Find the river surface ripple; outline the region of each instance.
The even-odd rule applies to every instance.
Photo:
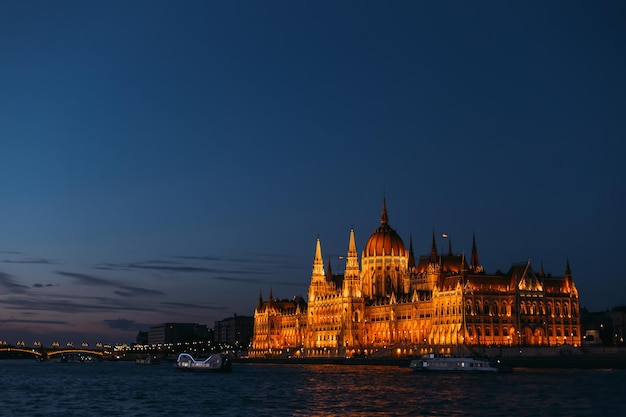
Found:
[[[511,416],[626,416],[626,370],[557,370],[517,369],[511,373],[492,375],[452,374],[416,374],[408,368],[390,366],[234,364],[232,373],[224,374],[189,373],[176,371],[170,363],[148,366],[125,362],[72,363],[39,362],[27,360],[2,360],[0,364],[0,400],[2,416],[57,416],[61,417],[118,416],[138,417],[217,416]]]

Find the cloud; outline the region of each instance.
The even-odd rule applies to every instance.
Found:
[[[264,265],[277,263],[277,260],[271,260],[255,258],[221,257],[223,256],[169,256],[166,258],[181,260],[186,262],[177,262],[166,260],[153,260],[125,263],[103,263],[96,266],[95,268],[107,270],[138,270],[181,273],[196,273],[250,275],[268,275],[273,273],[262,267]]]
[[[123,319],[111,319],[103,320],[104,324],[111,329],[117,330],[132,331],[140,331],[150,327],[151,325],[147,324],[143,324],[137,323],[132,320]]]
[[[13,279],[11,275],[0,271],[0,287],[3,287],[10,292],[14,294],[21,294],[26,293],[29,287],[18,283]]]
[[[32,285],[34,288],[52,287],[54,286],[54,285],[50,283],[43,285],[45,284],[38,283],[36,283]]]
[[[122,264],[109,263],[101,264],[95,267],[100,269],[121,270],[141,270],[154,271],[171,272],[194,273],[218,273],[229,272],[229,271],[221,269],[185,265],[172,263],[168,264],[160,264],[139,262],[137,263],[120,263]]]
[[[58,297],[54,298],[50,297],[41,298],[21,297],[17,296],[6,299],[0,299],[0,305],[9,310],[19,311],[23,314],[26,312],[51,312],[74,314],[79,313],[126,312],[131,311],[152,312],[159,311],[152,307],[141,306],[136,303],[129,303],[116,299],[104,297],[81,297],[77,299],[73,297]]]
[[[126,297],[147,296],[158,295],[156,296],[166,295],[160,291],[137,287],[127,286],[120,287],[123,291],[120,290],[114,291],[118,295]]]
[[[61,271],[55,271],[55,273],[67,277],[72,278],[76,281],[78,285],[103,286],[117,286],[114,282],[110,281],[90,275],[86,274],[69,272]]]
[[[259,281],[258,279],[248,278],[239,278],[224,276],[213,276],[212,278],[216,280],[223,281],[232,282],[253,283],[258,283]]]
[[[174,307],[174,308],[195,309],[204,309],[220,311],[228,310],[228,307],[220,306],[207,305],[187,303],[175,302],[165,302],[159,304],[167,308]]]
[[[120,288],[113,293],[125,297],[148,296],[160,296],[165,294],[161,291],[138,287],[124,285],[112,280],[106,280],[101,278],[86,274],[61,271],[55,271],[57,274],[72,278],[76,281],[78,285],[96,286],[115,287]]]
[[[45,325],[54,324],[66,325],[69,323],[64,321],[50,320],[33,320],[13,319],[9,319],[7,320],[0,320],[0,324],[15,324],[13,323],[20,324],[47,324]]]
[[[31,259],[11,260],[4,260],[0,261],[0,262],[10,264],[56,264],[56,262],[52,260],[41,258],[36,259],[30,258]]]

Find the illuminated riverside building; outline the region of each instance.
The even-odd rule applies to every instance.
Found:
[[[407,250],[401,238],[389,224],[384,201],[380,224],[367,241],[359,264],[354,230],[350,230],[345,273],[336,275],[331,272],[330,261],[325,269],[320,239],[317,240],[307,302],[301,296],[288,300],[274,299],[271,292],[266,302],[260,295],[254,316],[254,336],[249,354],[253,356],[290,355],[309,357],[329,357],[394,354],[411,355],[429,352],[452,352],[461,345],[470,350],[484,346],[556,346],[564,344],[580,346],[581,338],[578,294],[567,260],[564,275],[559,278],[544,274],[542,265],[536,273],[529,261],[512,265],[507,273],[487,274],[479,261],[475,237],[469,259],[463,254],[453,254],[451,243],[446,254],[437,252],[433,231],[431,253],[415,259],[411,241]]]

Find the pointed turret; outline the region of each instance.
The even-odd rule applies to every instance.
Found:
[[[453,255],[451,240],[451,238],[448,238],[449,246],[448,251],[448,255],[451,256]]]
[[[312,301],[319,295],[323,295],[328,291],[329,287],[326,274],[325,273],[324,262],[322,257],[321,244],[319,235],[316,242],[315,256],[314,260],[311,278],[311,284],[309,287],[309,300]]]
[[[412,236],[410,236],[409,251],[409,253],[408,266],[410,270],[416,266],[414,253],[412,243]]]
[[[438,257],[436,245],[435,234],[434,230],[433,228],[432,236],[431,253],[430,257],[430,261],[431,263],[435,263],[436,262]]]
[[[354,228],[351,228],[350,232],[348,253],[346,259],[346,265],[344,273],[343,288],[343,296],[361,296],[360,287],[360,274],[358,258],[355,240]]]
[[[541,277],[545,277],[544,267],[542,262],[541,260],[540,265],[539,276]]]
[[[325,276],[324,269],[323,259],[322,257],[321,244],[319,236],[318,237],[316,243],[316,248],[314,261],[312,274],[314,275],[312,276]]]
[[[571,277],[572,273],[571,272],[569,261],[569,258],[566,258],[566,264],[565,273],[565,277]]]
[[[471,258],[470,263],[470,270],[474,272],[475,273],[481,272],[484,270],[483,269],[479,262],[477,247],[475,237],[475,233],[473,233],[472,248]]]
[[[331,267],[331,259],[332,258],[328,257],[327,269],[326,276],[326,281],[328,282],[332,282],[333,280],[333,275]]]
[[[263,305],[262,293],[261,289],[260,291],[259,298],[257,308],[258,311],[260,311]]]
[[[346,262],[346,269],[354,269],[358,270],[358,258],[355,240],[354,228],[351,228],[350,232],[348,252]]]

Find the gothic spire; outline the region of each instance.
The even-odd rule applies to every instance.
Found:
[[[480,266],[475,238],[475,233],[473,233],[472,250],[470,264],[470,270],[477,272]]]
[[[410,236],[409,249],[409,254],[408,265],[409,269],[413,268],[416,266],[412,242],[412,235]]]
[[[259,310],[260,311],[263,305],[262,293],[261,289],[260,291],[258,303],[257,310]]]
[[[435,237],[435,233],[433,228],[432,237],[432,242],[431,249],[430,262],[432,263],[436,262],[436,261],[438,257],[437,251]]]
[[[351,228],[350,232],[348,252],[346,262],[346,269],[358,270],[358,258],[356,246],[355,241],[355,237],[354,230],[355,229]]]
[[[448,255],[451,256],[453,255],[451,240],[451,238],[448,238],[449,246],[448,251]]]
[[[318,236],[316,243],[316,248],[314,261],[313,268],[313,272],[312,270],[313,275],[321,276],[325,276],[324,269],[324,264],[322,256],[320,237]]]
[[[333,278],[333,275],[331,267],[331,260],[330,255],[328,258],[326,275],[326,279],[328,282],[332,282]]]
[[[569,258],[566,258],[566,263],[565,276],[567,277],[572,275],[569,262]]]

